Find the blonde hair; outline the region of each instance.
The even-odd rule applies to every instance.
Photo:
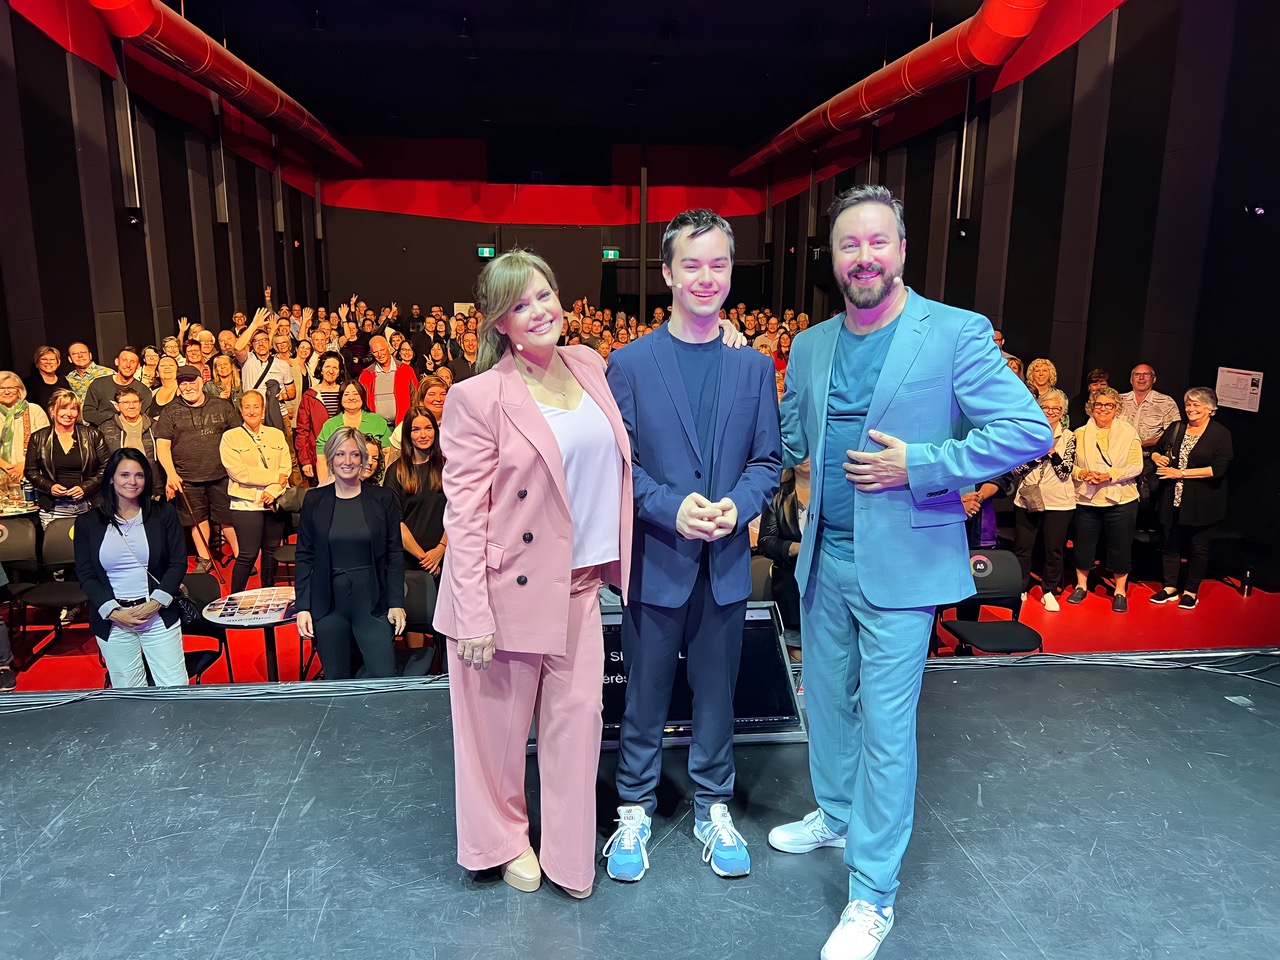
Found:
[[[1038,367],[1043,366],[1047,367],[1049,371],[1048,387],[1055,387],[1057,382],[1057,372],[1056,367],[1048,358],[1037,358],[1027,365],[1025,375],[1025,379],[1028,384],[1032,384],[1032,374]]]
[[[82,403],[72,390],[61,388],[52,393],[48,401],[47,409],[51,419],[61,410],[69,406],[82,407]]]
[[[477,281],[476,292],[477,307],[485,317],[476,331],[479,341],[478,355],[475,367],[478,374],[490,368],[510,349],[510,342],[507,336],[498,331],[497,324],[519,301],[535,272],[540,273],[554,291],[558,288],[554,273],[545,260],[528,250],[514,249],[488,262],[482,270]]]
[[[429,374],[423,376],[416,387],[411,399],[410,407],[417,407],[424,404],[426,393],[431,387],[439,387],[448,392],[450,384],[443,378],[439,376]]]
[[[13,371],[4,370],[0,372],[0,385],[12,381],[16,383],[18,394],[18,400],[25,400],[27,397],[27,390],[21,378]]]
[[[359,448],[361,459],[361,471],[362,474],[370,459],[367,447],[368,438],[360,431],[354,428],[344,425],[337,428],[324,445],[323,453],[331,476],[335,474],[333,461],[340,446],[349,440],[354,440]]]

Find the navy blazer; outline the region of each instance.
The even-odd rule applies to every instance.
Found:
[[[336,487],[331,483],[310,490],[305,494],[300,513],[296,550],[295,589],[297,610],[310,612],[316,620],[332,611],[331,581],[335,566],[329,547],[329,535],[336,503]],[[394,494],[381,486],[365,482],[359,497],[370,533],[374,569],[379,594],[371,599],[371,614],[384,616],[390,608],[404,606],[404,558],[400,529],[401,517]]]
[[[166,627],[170,627],[179,621],[179,608],[173,601],[178,595],[187,570],[187,557],[184,531],[175,508],[170,502],[156,501],[151,504],[150,513],[144,523],[149,550],[147,569],[153,579],[148,581],[148,597],[163,604],[160,615]],[[137,598],[116,598],[99,558],[108,523],[96,507],[76,517],[74,524],[74,546],[76,575],[81,587],[88,598],[88,616],[91,630],[95,637],[105,640],[110,636],[111,622],[100,614],[101,607],[113,600]]]
[[[633,538],[630,597],[667,609],[686,603],[696,582],[703,545],[709,546],[713,596],[721,606],[748,598],[751,590],[748,522],[762,512],[780,485],[781,451],[775,366],[771,358],[749,348],[738,350],[723,346],[716,420],[713,441],[715,453],[709,487],[703,482],[703,465],[695,420],[667,325],[611,354],[606,378],[620,409],[631,443],[636,516]],[[728,497],[738,509],[738,528],[730,535],[718,541],[687,540],[676,532],[676,515],[688,493],[707,487],[712,502]]]

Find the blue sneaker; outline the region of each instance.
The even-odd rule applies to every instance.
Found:
[[[619,807],[618,827],[604,846],[603,854],[607,859],[607,872],[610,878],[625,882],[635,882],[641,879],[649,866],[647,844],[652,834],[651,819],[640,805],[624,805]]]
[[[710,819],[706,821],[695,819],[694,836],[704,844],[702,859],[710,863],[714,872],[720,877],[738,877],[747,875],[750,871],[750,857],[745,840],[736,829],[726,805],[718,802],[710,807]]]

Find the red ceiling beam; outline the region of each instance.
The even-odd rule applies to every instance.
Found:
[[[831,98],[773,137],[766,145],[730,171],[730,176],[738,177],[804,145],[811,145],[857,126],[909,98],[916,97],[962,77],[1007,62],[1032,30],[1049,0],[986,0],[972,17]]]
[[[264,120],[279,122],[351,166],[362,167],[360,160],[336,139],[318,119],[264,76],[251,68],[173,10],[157,0],[90,0],[110,33],[133,44],[211,89],[228,102]]]

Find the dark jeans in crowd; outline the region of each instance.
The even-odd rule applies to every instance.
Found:
[[[237,593],[245,590],[254,565],[261,553],[261,586],[266,587],[274,586],[277,564],[272,553],[281,544],[284,528],[284,518],[274,510],[232,510],[232,526],[237,536],[239,549],[232,575],[231,593]]]
[[[1061,510],[1029,511],[1021,507],[1015,507],[1015,531],[1014,552],[1020,564],[1023,581],[1022,589],[1024,593],[1030,589],[1032,570],[1032,555],[1037,538],[1043,534],[1044,562],[1041,577],[1042,587],[1045,593],[1057,593],[1063,585],[1064,557],[1067,534],[1075,510]]]
[[[1200,526],[1183,525],[1178,522],[1178,512],[1175,508],[1171,523],[1163,528],[1163,583],[1166,588],[1177,589],[1182,556],[1188,557],[1185,591],[1193,594],[1197,593],[1202,582],[1207,575],[1209,563],[1209,553],[1216,525]]]
[[[1105,564],[1113,575],[1128,575],[1131,569],[1132,548],[1139,505],[1138,499],[1127,503],[1101,507],[1080,505],[1074,512],[1075,527],[1074,546],[1075,563],[1078,570],[1092,569],[1097,553],[1099,537],[1104,538],[1106,547]]]
[[[13,658],[9,634],[7,627],[3,621],[0,621],[0,666],[8,665],[12,663]]]

